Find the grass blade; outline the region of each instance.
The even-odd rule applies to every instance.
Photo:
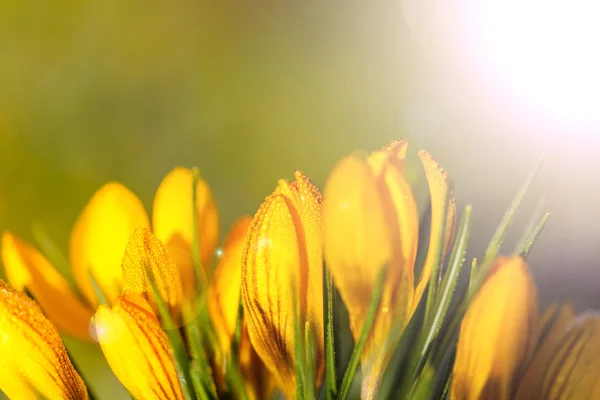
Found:
[[[333,316],[333,286],[332,277],[327,268],[328,267],[324,267],[324,290],[325,296],[324,300],[325,312],[324,314],[325,318],[325,374],[325,400],[333,400],[337,395],[336,366],[335,342]]]
[[[381,272],[368,309],[364,324],[362,328],[360,337],[356,343],[347,369],[341,384],[337,399],[342,400],[346,399],[350,390],[351,385],[360,362],[361,355],[369,335],[376,316],[378,311],[386,276],[387,266]]]
[[[518,254],[525,258],[527,258],[528,255],[533,246],[536,242],[544,229],[550,214],[546,213],[538,222],[535,226],[529,233],[525,239],[519,247]]]

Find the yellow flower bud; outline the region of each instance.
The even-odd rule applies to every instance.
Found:
[[[83,381],[74,368],[68,357],[66,350],[55,327],[42,313],[37,304],[23,293],[15,290],[0,280],[0,372],[0,389],[11,399],[35,399],[38,393],[51,400],[84,400],[88,398],[87,390]]]
[[[121,263],[126,246],[135,228],[140,227],[150,227],[150,223],[142,203],[132,192],[120,183],[112,182],[104,185],[95,193],[79,216],[72,230],[69,246],[69,257],[76,281],[83,294],[90,304],[97,306],[99,302],[90,278],[91,273],[103,292],[111,303],[115,301],[121,293],[122,287],[122,274]]]
[[[369,306],[381,272],[387,267],[379,311],[362,355],[363,375],[362,398],[370,398],[375,395],[381,376],[389,361],[394,347],[420,301],[440,252],[437,239],[446,227],[444,249],[447,253],[453,236],[456,212],[453,195],[449,193],[446,174],[439,164],[426,152],[419,153],[430,188],[432,224],[430,246],[424,266],[416,285],[414,271],[419,235],[419,217],[415,200],[410,186],[403,175],[408,141],[402,140],[393,143],[364,160],[355,156],[350,156],[340,161],[331,172],[325,188],[324,221],[325,238],[324,247],[327,264],[349,313],[351,330],[356,341],[360,335]],[[390,336],[393,327],[401,327],[396,329],[397,335]],[[447,217],[443,214],[448,200]]]
[[[35,298],[46,315],[61,331],[80,339],[91,340],[89,326],[90,320],[93,315],[93,311],[90,306],[83,302],[68,283],[45,257],[28,243],[9,232],[5,232],[2,236],[2,257],[7,277],[14,288],[20,291],[27,289]]]
[[[216,248],[219,236],[219,220],[216,204],[208,184],[200,178],[196,183],[196,205],[193,204],[193,174],[191,170],[183,167],[176,167],[162,181],[155,196],[152,219],[154,233],[168,248],[172,260],[180,271],[186,298],[191,298],[195,293],[194,283],[196,277],[193,265],[192,254],[192,248],[194,240],[194,229],[197,230],[202,264],[206,270]],[[194,228],[194,209],[195,209],[198,225]]]
[[[158,320],[147,301],[141,296],[133,294],[125,294],[119,298],[112,309],[104,305],[100,306],[94,318],[97,338],[103,352],[111,368],[117,377],[136,399],[152,400],[167,399],[183,399],[183,395],[181,390],[172,356],[173,351],[167,338]]]
[[[588,313],[581,316],[574,322],[558,344],[544,375],[541,387],[538,388],[539,398],[546,400],[589,399],[600,399],[600,315]]]
[[[296,172],[296,182],[280,181],[278,187],[264,202],[255,216],[248,232],[242,263],[242,300],[247,321],[248,334],[255,349],[289,399],[295,398],[296,384],[294,365],[294,323],[303,325],[306,320],[315,330],[317,378],[321,376],[323,368],[323,273],[322,246],[322,198],[317,188],[302,173]],[[299,308],[301,321],[296,321],[295,306]]]
[[[174,264],[170,262],[168,251],[161,241],[146,228],[137,228],[128,242],[122,262],[124,293],[133,293],[142,295],[154,306],[154,297],[149,278],[153,280],[160,296],[175,318],[182,305],[183,299],[181,279]]]
[[[525,261],[521,257],[516,256],[496,259],[489,275],[479,291],[472,301],[462,321],[452,377],[451,392],[451,400],[508,399],[514,395],[515,379],[529,360],[537,342],[538,318],[538,304],[536,288]]]
[[[535,398],[541,384],[541,380],[548,366],[549,362],[555,353],[558,344],[566,332],[576,315],[572,305],[566,304],[559,306],[555,304],[546,310],[541,320],[540,338],[533,357],[527,367],[527,369],[519,384],[516,399],[519,400],[525,400]]]

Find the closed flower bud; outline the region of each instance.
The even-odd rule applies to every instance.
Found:
[[[152,400],[167,399],[184,399],[177,375],[172,355],[173,351],[165,333],[147,301],[141,296],[133,294],[126,294],[118,299],[114,307],[100,306],[94,318],[97,339],[108,362],[115,375],[136,399]]]
[[[193,173],[189,168],[177,167],[165,176],[158,189],[154,201],[152,218],[153,230],[156,235],[168,248],[172,261],[177,267],[181,274],[184,292],[187,298],[191,298],[195,293],[194,281],[196,277],[193,265],[193,256],[194,235],[197,234],[200,250],[200,261],[206,271],[217,245],[219,234],[219,218],[215,201],[208,185],[203,179],[196,180],[196,202],[194,206],[193,179]],[[194,221],[198,223],[194,228]]]
[[[295,398],[296,382],[294,363],[295,345],[294,341],[295,323],[303,325],[306,320],[315,330],[317,380],[323,373],[323,286],[322,233],[322,198],[317,188],[302,173],[296,172],[296,182],[280,181],[278,187],[264,202],[255,216],[249,229],[242,264],[242,300],[247,321],[248,333],[253,346],[288,398]],[[300,321],[296,321],[296,306],[300,313]]]
[[[588,399],[600,399],[600,315],[588,313],[580,316],[561,339],[558,344],[545,373],[538,393],[542,394],[538,398],[545,400]]]
[[[403,175],[408,141],[402,140],[394,143],[364,159],[354,156],[350,156],[340,161],[331,172],[325,188],[324,221],[325,238],[324,247],[327,264],[349,313],[351,329],[355,340],[360,336],[371,300],[381,273],[385,268],[386,274],[379,310],[362,356],[363,374],[362,398],[373,398],[396,343],[419,303],[430,277],[433,266],[439,262],[440,246],[447,252],[451,243],[454,230],[456,210],[453,195],[449,192],[446,174],[439,164],[426,152],[419,153],[430,189],[431,205],[431,238],[426,260],[419,278],[415,279],[414,272],[419,236],[419,217],[416,203],[410,186]],[[446,243],[441,243],[436,239],[445,233]]]
[[[537,342],[538,316],[538,304],[536,288],[525,261],[521,257],[516,256],[497,259],[486,280],[472,301],[462,321],[452,377],[451,392],[451,400],[508,399],[514,396],[515,379],[519,375],[530,358]]]
[[[15,290],[0,280],[0,372],[0,390],[12,399],[38,399],[37,393],[51,400],[84,400],[88,398],[86,387],[70,361],[66,350],[56,329],[52,324],[42,313],[36,303],[23,293]]]

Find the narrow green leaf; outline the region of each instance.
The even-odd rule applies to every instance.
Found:
[[[314,339],[312,330],[309,321],[306,321],[305,326],[304,338],[305,350],[306,376],[306,393],[305,398],[316,400],[316,388],[315,365],[315,360]]]
[[[474,280],[477,273],[477,258],[473,258],[470,271],[468,288],[468,292],[471,293],[473,289]]]
[[[494,234],[486,251],[484,257],[474,281],[473,290],[476,293],[487,275],[488,271],[497,255],[509,227],[513,221],[518,210],[538,172],[543,162],[543,157],[535,167],[521,187],[514,199],[496,231]]]
[[[190,374],[193,387],[197,398],[201,400],[211,400],[211,397],[207,393],[204,387],[202,376],[203,376],[201,370],[196,361],[192,361],[190,370]]]
[[[325,319],[324,323],[325,329],[325,400],[333,400],[337,395],[336,369],[335,364],[335,360],[336,356],[335,351],[335,342],[333,317],[333,286],[332,277],[325,265],[324,270],[324,291],[325,295],[324,302],[325,311],[324,315]]]
[[[546,213],[538,222],[535,226],[529,233],[526,238],[520,246],[518,252],[518,254],[525,258],[527,258],[528,255],[533,246],[536,242],[544,229],[550,214]]]
[[[202,387],[196,387],[198,380],[191,380],[196,393],[202,392],[205,397],[209,399],[214,399],[218,398],[212,375],[212,370],[202,344],[202,339],[199,327],[195,323],[191,323],[184,326],[188,344],[192,359],[192,369],[196,368],[199,374],[199,381]]]
[[[350,390],[354,376],[358,368],[363,350],[372,328],[376,316],[378,311],[386,276],[387,265],[380,273],[376,287],[373,293],[362,330],[358,340],[355,345],[349,364],[344,376],[338,395],[337,400],[345,400]]]

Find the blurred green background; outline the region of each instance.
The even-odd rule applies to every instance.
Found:
[[[516,191],[541,154],[546,153],[546,163],[506,246],[511,251],[541,197],[546,197],[544,208],[552,213],[547,229],[530,259],[544,303],[561,298],[571,298],[579,309],[600,306],[600,245],[600,195],[597,127],[561,121],[549,113],[524,106],[479,69],[458,11],[436,11],[432,1],[415,4],[405,1],[372,4],[262,1],[235,5],[229,2],[104,0],[84,2],[26,2],[0,1],[0,225],[31,240],[31,223],[39,220],[64,251],[76,216],[95,190],[108,180],[118,180],[136,192],[150,211],[155,190],[163,176],[175,165],[198,166],[214,192],[221,213],[223,232],[241,213],[253,213],[281,177],[291,177],[295,168],[305,171],[321,188],[334,162],[355,149],[376,149],[395,138],[410,137],[412,152],[423,148],[435,155],[453,176],[459,205],[473,203],[475,221],[471,255],[480,255]]]

